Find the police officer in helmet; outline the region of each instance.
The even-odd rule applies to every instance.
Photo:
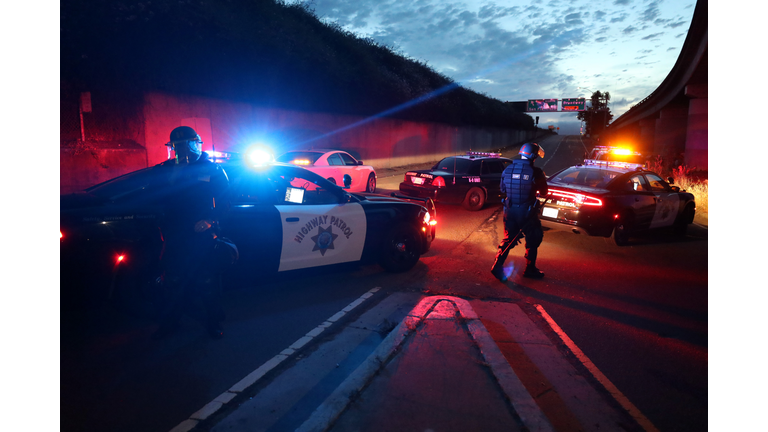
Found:
[[[537,143],[525,143],[519,151],[520,159],[516,159],[503,171],[500,184],[501,191],[506,194],[504,213],[504,237],[498,247],[496,258],[491,271],[494,276],[503,281],[507,279],[502,268],[510,250],[520,242],[520,237],[524,235],[526,251],[525,256],[527,265],[523,273],[524,277],[541,278],[545,275],[536,266],[537,250],[543,239],[543,232],[541,224],[538,218],[537,195],[544,196],[548,193],[546,177],[542,169],[534,166],[535,159],[544,156],[544,151]]]
[[[202,140],[193,128],[186,126],[174,128],[170,135],[170,140],[166,145],[174,150],[175,156],[157,167],[164,175],[168,198],[164,202],[165,214],[160,224],[164,242],[162,261],[164,272],[164,281],[168,294],[168,304],[161,318],[159,330],[155,333],[155,338],[162,338],[175,330],[184,312],[194,317],[201,317],[207,330],[211,337],[220,338],[223,334],[220,324],[223,319],[223,312],[218,299],[220,286],[216,270],[213,266],[213,255],[216,245],[218,217],[225,204],[222,200],[228,185],[228,178],[223,169],[209,159],[207,153],[202,151]]]

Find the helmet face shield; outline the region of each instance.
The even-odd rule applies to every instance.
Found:
[[[182,126],[174,129],[170,135],[170,140],[166,145],[169,149],[169,160],[170,158],[170,148],[174,150],[177,163],[187,163],[197,161],[202,153],[202,140],[195,130],[187,126]]]
[[[539,157],[543,158],[545,154],[543,148],[536,143],[526,143],[520,148],[519,154],[529,159],[535,159]]]
[[[539,158],[543,158],[544,157],[545,153],[544,149],[540,146],[538,146],[538,156]]]

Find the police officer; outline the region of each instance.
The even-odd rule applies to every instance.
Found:
[[[164,246],[162,260],[164,272],[164,280],[168,295],[168,303],[161,317],[159,330],[154,334],[155,338],[165,337],[176,329],[182,314],[186,312],[194,317],[202,317],[207,331],[212,338],[219,338],[224,335],[220,325],[224,318],[219,299],[220,285],[213,258],[216,242],[218,216],[225,205],[222,201],[228,184],[228,179],[224,170],[209,159],[207,154],[201,150],[202,140],[193,128],[186,126],[174,128],[170,135],[170,140],[166,145],[174,149],[175,157],[157,166],[163,173],[169,198],[165,202],[165,214],[161,223]]]
[[[542,169],[534,166],[535,158],[544,156],[544,151],[537,143],[525,143],[519,151],[520,159],[515,160],[503,171],[500,184],[501,191],[506,194],[504,213],[504,238],[498,246],[498,251],[491,271],[494,276],[502,281],[506,280],[503,270],[503,265],[511,249],[520,242],[520,236],[524,234],[526,251],[525,256],[527,264],[522,276],[534,278],[541,278],[545,275],[536,266],[537,250],[543,239],[543,232],[541,224],[538,218],[537,195],[544,196],[548,191],[546,177]]]

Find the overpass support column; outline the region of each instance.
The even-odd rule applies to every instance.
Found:
[[[684,153],[687,133],[688,113],[688,107],[685,105],[669,105],[661,110],[660,117],[656,120],[654,153],[663,156],[664,169],[671,169],[678,154]]]
[[[689,98],[688,123],[685,151],[685,165],[688,167],[696,167],[697,170],[702,170],[706,171],[708,168],[708,88],[707,84],[694,84],[686,86],[685,93]]]
[[[656,117],[651,119],[644,119],[639,121],[639,134],[638,141],[639,139],[639,144],[638,148],[642,150],[643,153],[649,153],[655,150],[654,148],[656,124]]]

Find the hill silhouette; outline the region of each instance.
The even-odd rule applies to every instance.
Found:
[[[74,97],[82,91],[99,92],[116,114],[118,105],[130,110],[132,105],[139,105],[141,92],[154,90],[234,100],[278,108],[366,116],[385,113],[386,117],[461,125],[532,129],[533,121],[530,116],[512,111],[510,106],[498,100],[462,87],[449,78],[431,69],[426,63],[406,57],[368,38],[360,37],[336,25],[321,22],[310,7],[303,4],[287,4],[278,0],[222,0],[218,1],[182,0],[121,1],[63,0],[60,5],[60,65],[62,101]]]

